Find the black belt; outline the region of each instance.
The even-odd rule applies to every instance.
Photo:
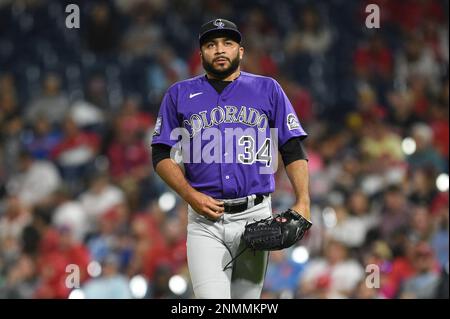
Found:
[[[224,203],[224,213],[232,214],[241,212],[253,207],[261,203],[264,199],[265,195],[256,195],[253,200],[249,199],[249,197],[245,197],[237,199],[229,200],[222,200]]]

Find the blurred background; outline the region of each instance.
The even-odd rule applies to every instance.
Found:
[[[309,157],[313,228],[296,247],[272,253],[262,298],[448,298],[449,225],[448,168],[449,146],[448,1],[430,0],[352,0],[230,1],[208,0],[122,0],[108,1],[0,0],[0,298],[193,298],[186,262],[186,205],[156,176],[151,164],[151,133],[162,96],[170,84],[201,73],[197,36],[200,25],[218,16],[236,22],[244,35],[243,70],[276,78],[284,88],[309,136],[306,142]],[[293,204],[294,195],[283,169],[278,170],[273,203],[275,213]],[[365,28],[365,8],[368,3],[377,3],[381,11],[381,29]],[[80,8],[80,29],[65,28],[65,6],[75,2]]]

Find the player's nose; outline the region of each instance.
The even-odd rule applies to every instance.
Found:
[[[216,52],[215,50],[215,55],[217,55],[224,54],[225,52],[225,45],[219,41],[216,45],[215,48]]]

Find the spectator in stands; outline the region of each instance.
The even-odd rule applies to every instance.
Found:
[[[256,39],[248,39],[246,46],[246,58],[242,60],[242,67],[246,72],[255,73],[276,78],[279,74],[278,66],[276,62],[269,52],[263,48],[263,44]]]
[[[359,263],[348,255],[348,250],[346,246],[340,242],[331,240],[326,245],[324,253],[326,257],[322,258],[320,257],[312,259],[306,266],[305,270],[301,278],[299,297],[304,298],[326,297],[327,298],[348,298],[356,286],[362,278],[364,274],[364,270]]]
[[[432,144],[433,140],[433,132],[431,128],[427,124],[423,123],[416,123],[412,128],[411,134],[416,144],[416,149],[414,153],[407,158],[409,164],[413,169],[422,168],[439,173],[443,172],[448,171],[448,165],[443,159],[440,155],[435,149]]]
[[[433,201],[437,195],[437,190],[435,186],[435,178],[433,170],[428,169],[420,168],[415,170],[412,170],[410,178],[411,182],[409,186],[409,194],[408,198],[411,203],[418,205],[431,205]]]
[[[298,18],[299,24],[294,32],[290,33],[287,37],[285,44],[285,48],[288,55],[295,55],[300,53],[319,54],[323,54],[327,52],[332,42],[332,36],[331,31],[324,23],[321,18],[317,9],[312,6],[310,6],[298,11],[299,19]]]
[[[358,89],[358,97],[357,104],[358,112],[361,118],[364,123],[368,122],[373,121],[374,118],[383,118],[387,115],[386,107],[380,104],[377,97],[375,90],[371,86],[366,84],[367,85],[361,85]]]
[[[90,259],[88,251],[84,245],[74,240],[73,235],[70,229],[64,226],[57,229],[51,228],[47,228],[40,243],[40,254],[38,255],[37,268],[41,279],[34,295],[35,298],[67,298],[71,288],[66,285],[66,280],[68,275],[66,266],[70,265],[77,266],[76,270],[79,277],[74,278],[74,283],[84,283],[87,278],[87,269]]]
[[[406,134],[413,124],[420,120],[419,116],[415,112],[413,103],[414,99],[410,90],[405,91],[392,91],[387,94],[387,100],[389,101],[390,109],[387,120],[392,126],[401,128],[403,130],[402,134]]]
[[[81,243],[83,242],[90,229],[91,225],[86,211],[80,202],[76,200],[74,200],[69,192],[63,188],[60,188],[54,195],[53,206],[54,204],[54,210],[52,214],[52,225],[56,228],[65,228],[69,230],[72,235],[74,241]]]
[[[381,233],[381,237],[391,243],[392,236],[400,229],[406,226],[411,217],[411,210],[410,203],[408,202],[403,190],[400,186],[395,185],[391,185],[386,190],[383,195],[383,205],[381,209],[381,221],[379,229]]]
[[[387,283],[389,274],[392,266],[392,252],[389,245],[384,240],[376,240],[364,246],[362,257],[363,266],[365,266],[367,275],[364,279],[365,287],[358,286],[355,292],[355,298],[365,298],[364,296],[371,298],[386,298],[391,293],[389,290],[390,288]],[[366,290],[371,288],[372,292]]]
[[[400,51],[396,58],[396,64],[395,77],[397,81],[405,87],[410,79],[414,76],[418,76],[423,77],[429,88],[435,91],[440,87],[438,86],[440,73],[438,65],[434,59],[432,51],[424,45],[423,38],[419,33],[410,32],[405,38],[405,51]]]
[[[87,215],[87,219],[90,226],[88,231],[96,231],[100,218],[110,210],[119,205],[124,204],[126,200],[124,192],[121,189],[110,182],[110,177],[106,174],[99,174],[92,177],[87,190],[79,195],[79,199],[82,206]]]
[[[100,112],[109,110],[110,105],[110,101],[109,101],[107,85],[104,74],[100,72],[93,72],[89,77],[87,81],[86,88],[86,102],[90,103],[89,108],[91,110],[95,110],[97,121],[101,118]]]
[[[359,190],[357,190],[350,194],[345,206],[349,209],[348,213],[344,207],[338,207],[335,214],[339,216],[337,225],[331,229],[329,233],[331,237],[346,244],[347,247],[357,248],[362,246],[365,241],[367,233],[378,224],[378,217],[370,209],[367,196]]]
[[[174,299],[176,296],[171,290],[169,286],[169,281],[171,277],[174,274],[173,271],[169,265],[164,263],[162,263],[157,266],[155,270],[155,274],[149,283],[149,287],[148,296],[149,298],[164,299]]]
[[[146,191],[153,191],[148,189],[140,188],[140,185],[146,184],[148,188],[148,184],[152,172],[151,165],[148,165],[149,161],[149,152],[148,148],[142,139],[136,121],[132,118],[124,118],[123,120],[119,119],[118,124],[115,129],[115,138],[109,146],[107,150],[107,154],[109,161],[109,171],[113,181],[123,189],[127,197],[131,201],[132,209],[139,209],[142,201],[141,192]]]
[[[44,204],[50,200],[50,196],[61,184],[61,177],[56,167],[52,162],[45,160],[34,160],[30,153],[23,151],[20,156],[19,163],[20,171],[8,181],[8,191],[18,197],[23,204],[30,206]]]
[[[406,2],[399,2],[395,4],[394,18],[397,24],[398,24],[402,31],[406,32],[410,31],[414,32],[418,32],[421,26],[423,26],[427,20],[433,20],[441,24],[444,22],[445,16],[444,14],[445,10],[442,5],[442,1],[434,0],[425,1],[423,0],[411,0]]]
[[[164,239],[167,244],[168,252],[169,264],[174,273],[181,271],[185,267],[187,262],[186,253],[186,237],[187,239],[186,229],[183,224],[182,221],[177,218],[168,218],[165,222],[163,226],[163,233]]]
[[[70,191],[76,193],[81,190],[82,178],[92,171],[93,164],[99,148],[99,137],[94,133],[85,132],[78,128],[76,124],[72,118],[69,117],[64,120],[63,137],[60,143],[56,145],[52,152],[51,157],[57,164],[61,171],[62,176],[66,181]]]
[[[137,134],[142,138],[151,128],[154,123],[154,117],[147,112],[143,112],[141,104],[141,100],[138,96],[130,95],[125,98],[119,113],[117,117],[117,122],[119,126],[123,125],[128,127],[127,128]]]
[[[82,286],[83,291],[86,299],[132,299],[128,278],[119,272],[119,267],[120,265],[119,258],[113,254],[110,254],[103,259],[102,258],[101,269],[101,274],[99,277],[91,279]]]
[[[49,120],[52,125],[61,125],[69,109],[69,102],[67,96],[61,91],[61,78],[56,73],[48,73],[43,80],[43,86],[41,95],[33,100],[26,110],[25,117],[28,123],[33,123],[40,117],[44,117]]]
[[[148,84],[149,94],[151,94],[155,100],[159,101],[166,90],[171,84],[187,78],[188,72],[186,63],[178,57],[171,47],[166,45],[161,45],[155,53],[156,63],[152,64],[148,69]]]
[[[6,177],[9,177],[14,174],[19,170],[18,163],[22,147],[21,135],[24,129],[24,124],[22,120],[19,116],[14,116],[7,121],[4,126],[0,126],[0,148],[2,151],[4,157],[3,164],[6,170]]]
[[[149,7],[145,7],[145,3],[141,3],[141,5],[134,8],[132,18],[133,18],[132,23],[129,28],[125,31],[122,42],[122,49],[124,53],[132,57],[137,58],[145,56],[151,56],[160,45],[161,38],[163,33],[160,27],[154,21],[154,14]]]
[[[167,244],[161,232],[162,228],[162,223],[160,228],[154,219],[148,215],[141,214],[136,216],[135,216],[131,222],[131,232],[135,241],[133,255],[128,270],[129,277],[139,273],[143,274],[149,279],[153,278],[158,265],[169,262]]]
[[[76,235],[70,227],[64,225],[56,228],[57,229],[58,245],[55,251],[58,255],[62,256],[66,259],[65,265],[72,264],[77,265],[80,270],[80,281],[84,282],[88,277],[87,267],[91,259],[86,245],[75,237]]]
[[[113,207],[101,216],[99,216],[97,221],[98,227],[96,231],[92,233],[87,243],[92,259],[98,261],[102,260],[110,254],[114,253],[119,259],[120,264],[119,267],[120,271],[124,270],[128,267],[129,258],[133,248],[131,244],[131,238],[128,227],[128,216],[123,216],[120,207]]]
[[[426,242],[430,242],[432,233],[433,231],[432,216],[430,216],[427,206],[423,205],[413,207],[412,217],[411,221],[410,230],[410,235],[417,240]]]
[[[39,284],[34,294],[34,298],[67,298],[71,289],[66,284],[67,274],[66,269],[67,265],[72,264],[78,267],[76,270],[80,277],[74,278],[74,283],[83,283],[87,278],[87,267],[90,260],[88,251],[84,245],[74,240],[70,229],[66,227],[56,228],[47,225],[43,225],[42,230],[42,238],[39,244],[39,253],[37,257],[37,268],[40,279]]]
[[[0,299],[31,299],[36,288],[38,281],[36,274],[36,267],[34,262],[32,258],[26,254],[22,254],[12,266],[5,279],[5,283],[0,287]]]
[[[31,211],[22,203],[18,197],[14,196],[11,196],[6,199],[6,205],[4,213],[0,217],[0,242],[9,238],[17,240],[20,238],[23,229],[31,222],[32,218]]]
[[[305,266],[304,264],[297,263],[293,261],[290,255],[291,250],[282,250],[278,251],[275,251],[270,254],[269,264],[266,276],[265,289],[275,293],[279,296],[283,296],[286,298],[290,298],[294,297],[298,283],[304,270]]]
[[[439,281],[439,272],[436,268],[436,260],[434,257],[431,247],[425,242],[421,242],[416,246],[414,254],[414,263],[415,275],[405,281],[402,286],[400,296],[402,298],[429,299],[434,297]]]
[[[391,50],[389,49],[380,33],[375,33],[370,35],[368,41],[358,47],[355,53],[354,58],[355,72],[358,79],[364,80],[374,84],[378,84],[381,82],[387,82],[392,74],[393,70],[393,59]]]
[[[436,211],[434,223],[435,231],[431,240],[431,244],[437,259],[438,259],[441,266],[444,269],[449,262],[449,214],[448,197],[447,199],[447,203],[443,205]]]
[[[74,121],[78,127],[95,132],[102,133],[104,128],[105,116],[104,112],[100,108],[93,104],[85,101],[80,100],[72,104],[70,108],[69,115]]]
[[[51,124],[47,119],[43,117],[39,117],[33,124],[31,130],[29,130],[23,139],[24,148],[36,159],[43,160],[49,160],[51,153],[55,147],[60,142],[62,137],[60,131],[56,129],[52,128]]]
[[[380,117],[366,124],[366,130],[364,130],[360,145],[361,151],[365,156],[368,171],[375,171],[382,172],[394,165],[401,163],[404,158],[401,147],[401,137],[389,126],[384,123],[383,116],[377,115]]]
[[[449,84],[448,80],[444,86],[442,95],[442,101],[436,102],[436,104],[431,105],[430,113],[430,120],[429,124],[433,132],[434,147],[439,153],[442,157],[448,160],[449,156],[449,138],[450,134],[449,127],[449,109],[448,96]]]

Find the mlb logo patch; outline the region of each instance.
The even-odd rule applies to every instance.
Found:
[[[291,130],[295,129],[300,128],[300,125],[298,120],[296,116],[292,113],[289,113],[287,117],[287,125],[289,130]]]

